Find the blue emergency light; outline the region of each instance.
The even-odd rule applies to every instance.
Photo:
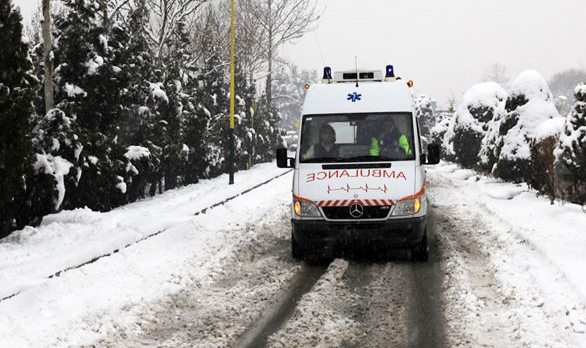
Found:
[[[330,67],[326,67],[324,68],[323,79],[326,80],[332,80],[332,71]]]
[[[386,68],[386,73],[385,77],[388,78],[390,78],[395,77],[394,70],[394,69],[393,65],[387,65]]]

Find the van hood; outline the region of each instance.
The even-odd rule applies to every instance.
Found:
[[[321,164],[301,164],[298,174],[297,196],[303,199],[309,200],[320,206],[348,206],[355,202],[365,205],[392,205],[403,199],[407,199],[415,195],[416,170],[414,161],[407,162],[392,162],[390,168],[350,168],[360,166],[348,165],[336,165],[335,169],[323,169],[328,167]]]

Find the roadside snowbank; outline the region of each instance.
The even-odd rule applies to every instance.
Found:
[[[473,171],[460,169],[457,165],[443,163],[428,170],[429,193],[432,209],[445,221],[443,229],[435,234],[445,245],[453,244],[458,248],[446,263],[448,270],[454,269],[450,263],[459,263],[458,269],[465,270],[467,274],[448,272],[447,303],[449,308],[459,298],[468,298],[463,318],[451,318],[449,325],[480,345],[503,346],[586,347],[586,256],[586,215],[581,206],[567,203],[551,205],[547,197],[539,197],[525,185],[514,184],[479,175]],[[490,273],[480,274],[486,265],[477,263],[488,258]],[[470,286],[476,287],[476,292],[470,291]],[[463,230],[452,230],[455,225]]]
[[[289,201],[291,175],[286,175],[256,190],[251,194],[242,196],[197,216],[192,215],[196,211],[284,171],[275,169],[274,163],[259,166],[251,171],[237,175],[235,186],[226,187],[226,176],[181,189],[104,214],[83,209],[48,217],[41,227],[22,231],[1,245],[0,257],[5,266],[12,260],[12,269],[2,265],[2,290],[16,288],[13,282],[17,281],[22,293],[0,302],[0,347],[58,347],[87,346],[104,340],[116,346],[130,336],[139,335],[158,320],[156,313],[163,310],[164,299],[186,289],[199,293],[201,305],[220,300],[205,290],[225,268],[224,259],[232,255],[244,242],[258,237],[254,231],[250,233],[237,233],[247,221],[258,226],[262,221],[250,220],[267,218],[262,212],[273,211],[284,212]],[[68,271],[52,279],[47,279],[43,273],[82,261],[87,261],[96,253],[110,252],[121,245],[160,228],[167,228],[165,232],[80,268]]]
[[[226,175],[182,188],[166,192],[162,195],[121,207],[106,213],[94,212],[87,208],[65,211],[45,217],[39,227],[27,227],[0,241],[0,299],[2,299],[45,282],[46,278],[62,270],[77,266],[103,255],[111,253],[159,231],[170,229],[192,219],[194,213],[237,194],[283,172],[273,163],[259,164],[250,170],[237,173],[234,185],[227,186],[228,179]]]

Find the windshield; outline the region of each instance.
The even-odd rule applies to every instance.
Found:
[[[307,115],[303,117],[302,130],[300,146],[300,163],[347,162],[414,160],[414,155],[412,113],[377,113],[375,114],[346,114],[324,115]]]

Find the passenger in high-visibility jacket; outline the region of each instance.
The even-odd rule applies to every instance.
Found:
[[[392,119],[387,119],[384,124],[384,129],[382,133],[375,137],[376,136],[371,137],[371,141],[369,151],[369,155],[374,156],[379,156],[383,148],[393,149],[398,147],[405,155],[411,155],[412,151],[408,137],[400,132]]]

